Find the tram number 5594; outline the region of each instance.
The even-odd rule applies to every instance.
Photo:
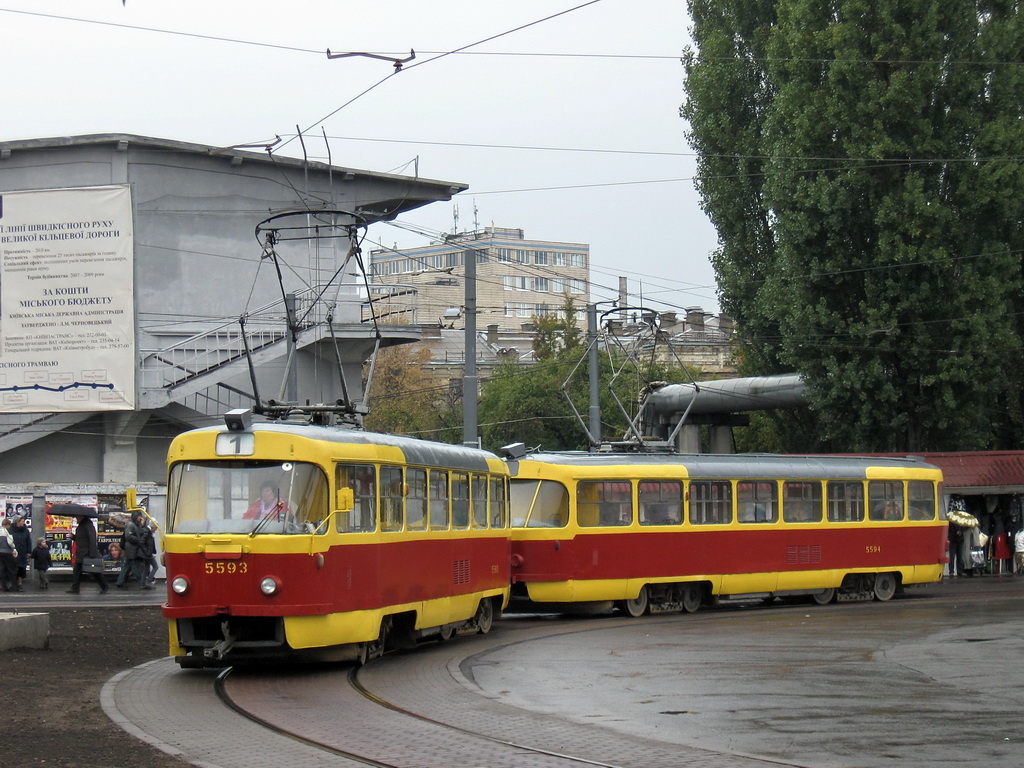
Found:
[[[243,574],[247,572],[247,563],[243,562],[238,563],[234,562],[208,562],[204,564],[204,572],[209,575],[220,574]]]
[[[866,554],[877,554],[881,553],[882,549],[880,545],[866,545],[865,550]]]

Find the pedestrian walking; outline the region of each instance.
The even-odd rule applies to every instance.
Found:
[[[147,583],[147,579],[151,547],[155,548],[152,535],[145,521],[145,513],[140,510],[133,512],[132,517],[125,529],[125,550],[126,568],[130,569],[130,575],[135,577],[138,581],[141,589],[153,589],[153,586]]]
[[[11,526],[11,532],[17,552],[16,560],[17,570],[15,591],[23,591],[23,583],[27,576],[29,559],[33,547],[30,529],[26,526],[26,518],[22,516],[16,516]],[[22,504],[17,506],[22,509]]]
[[[52,559],[48,543],[44,535],[38,539],[36,544],[31,553],[32,567],[36,575],[39,586],[41,590],[47,590],[49,585],[48,572],[52,564]]]
[[[17,572],[17,552],[13,536],[10,531],[11,519],[5,517],[0,528],[0,585],[5,593],[12,591],[15,587]]]
[[[72,583],[67,592],[71,594],[79,594],[84,562],[86,558],[99,558],[99,554],[97,532],[90,516],[80,515],[73,538],[73,556]],[[107,594],[109,587],[103,572],[92,573],[103,594]]]

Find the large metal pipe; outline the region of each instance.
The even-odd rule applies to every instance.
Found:
[[[645,402],[645,408],[650,417],[681,414],[689,409],[689,414],[729,413],[799,407],[806,405],[805,386],[799,374],[783,374],[784,375],[719,380],[697,384],[673,384],[662,387],[649,394]]]

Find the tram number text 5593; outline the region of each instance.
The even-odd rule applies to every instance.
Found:
[[[881,553],[881,545],[866,545],[865,550],[866,554],[876,554]]]
[[[243,574],[247,572],[247,563],[243,562],[225,562],[220,561],[216,562],[206,562],[204,565],[204,570],[206,574]]]

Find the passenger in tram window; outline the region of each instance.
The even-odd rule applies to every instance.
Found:
[[[903,519],[902,505],[895,501],[891,500],[885,503],[880,515],[879,519],[886,521],[898,521]]]
[[[280,498],[279,491],[276,483],[268,480],[261,483],[259,497],[251,503],[242,519],[255,520],[263,520],[269,518],[280,520],[287,512],[287,501]]]
[[[677,505],[659,504],[653,504],[646,507],[646,524],[653,525],[662,525],[679,524],[681,520],[681,510]]]

